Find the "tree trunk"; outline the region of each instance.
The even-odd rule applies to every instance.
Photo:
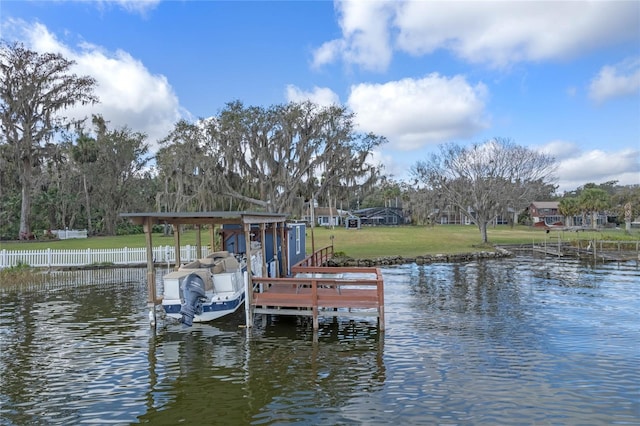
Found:
[[[30,223],[31,195],[32,174],[32,170],[30,158],[23,158],[22,188],[21,213],[20,220],[19,239],[29,239],[31,234]]]
[[[112,212],[114,211],[106,211],[104,215],[104,225],[105,233],[108,235],[115,235],[117,215]]]
[[[87,220],[87,232],[90,237],[92,234],[91,211],[90,206],[90,200],[86,179],[86,173],[83,173],[83,183],[86,203],[85,208],[86,206]]]
[[[632,213],[632,206],[630,202],[629,202],[624,205],[625,218],[625,231],[628,235],[629,234],[631,233]]]
[[[483,220],[478,220],[478,225],[481,235],[483,244],[487,244],[488,242],[487,229],[487,221]]]

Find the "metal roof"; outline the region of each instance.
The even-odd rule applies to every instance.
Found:
[[[546,208],[557,209],[560,202],[556,201],[535,201],[531,203],[531,204],[537,208]]]

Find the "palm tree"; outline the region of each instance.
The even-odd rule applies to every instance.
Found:
[[[592,220],[592,228],[597,228],[597,219],[598,213],[610,207],[610,198],[607,192],[599,188],[587,188],[580,194],[579,201],[579,205],[583,212],[591,214]]]
[[[565,224],[568,226],[574,226],[574,216],[580,213],[580,209],[579,200],[574,197],[568,197],[560,200],[558,205],[558,209],[559,213],[565,217]]]

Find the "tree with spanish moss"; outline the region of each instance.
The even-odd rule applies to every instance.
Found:
[[[354,115],[343,106],[321,106],[308,102],[277,105],[269,107],[247,106],[238,101],[230,103],[216,116],[198,123],[179,122],[169,136],[162,143],[163,147],[157,156],[160,175],[165,189],[161,194],[162,205],[169,208],[185,209],[216,205],[223,199],[236,206],[250,206],[255,209],[289,213],[301,211],[305,200],[317,199],[322,196],[341,199],[358,188],[372,185],[379,178],[379,167],[371,163],[372,149],[387,141],[384,137],[358,132],[355,126]],[[219,200],[208,199],[215,193]]]
[[[10,149],[13,160],[18,164],[21,183],[21,201],[19,238],[28,238],[31,233],[31,206],[34,169],[46,155],[44,147],[46,143],[52,141],[59,132],[78,124],[80,120],[75,120],[65,115],[68,109],[78,104],[89,104],[99,101],[92,91],[97,81],[88,76],[77,76],[70,71],[75,63],[56,53],[39,53],[28,49],[21,43],[10,44],[3,41],[0,45],[0,128]]]

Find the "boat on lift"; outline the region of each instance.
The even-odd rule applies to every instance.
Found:
[[[180,266],[178,270],[165,274],[163,278],[164,288],[163,292],[162,305],[167,316],[176,319],[189,326],[194,322],[209,322],[234,312],[242,305],[245,299],[245,291],[248,278],[246,264],[246,256],[229,253],[228,251],[213,252],[208,256]],[[261,276],[262,263],[260,251],[256,250],[251,257],[251,269],[254,274]]]

